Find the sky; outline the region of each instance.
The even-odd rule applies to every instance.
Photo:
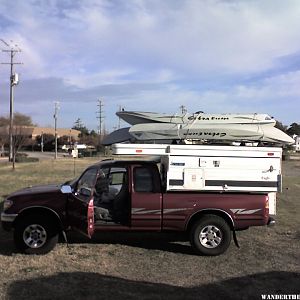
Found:
[[[13,67],[21,80],[14,90],[14,111],[31,116],[34,123],[40,126],[54,126],[54,102],[59,100],[58,127],[71,128],[78,118],[91,130],[97,130],[99,122],[97,115],[99,98],[103,101],[103,127],[110,131],[118,126],[118,119],[115,114],[119,109],[177,114],[180,110],[180,106],[184,105],[190,113],[201,110],[207,113],[266,113],[285,124],[300,123],[300,1],[296,0],[97,0],[14,0],[0,0],[0,38],[12,47],[23,50],[15,54],[14,61],[24,63]],[[0,64],[0,116],[9,114],[9,65]],[[0,62],[10,62],[8,52],[0,52]],[[0,40],[0,50],[10,49]]]

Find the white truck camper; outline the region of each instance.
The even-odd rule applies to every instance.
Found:
[[[270,209],[275,215],[276,205],[276,192],[280,192],[282,187],[281,161],[282,153],[282,149],[275,147],[253,147],[231,146],[186,145],[144,144],[116,144],[112,147],[114,155],[140,155],[159,156],[161,165],[161,175],[167,191],[231,192],[236,192],[265,193],[269,195],[270,201]]]

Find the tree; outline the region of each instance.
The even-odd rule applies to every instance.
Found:
[[[71,128],[77,130],[81,132],[79,136],[80,137],[87,135],[89,135],[89,130],[87,128],[83,123],[79,117],[75,122],[73,127]]]
[[[44,145],[43,149],[46,151],[50,151],[54,149],[55,136],[52,134],[43,134],[43,146]],[[42,137],[41,135],[37,135],[39,136],[36,136],[36,143],[40,145],[42,141]]]
[[[77,129],[78,130],[83,127],[83,123],[80,118],[79,119],[78,117],[74,123],[73,129]]]
[[[25,115],[21,113],[16,112],[14,115],[14,120],[13,120],[14,125],[29,126],[37,126],[32,122],[32,118],[29,116]],[[5,117],[1,116],[3,117],[0,117],[0,127],[4,126],[8,126],[10,122],[10,120],[9,116]]]
[[[14,116],[14,125],[31,126],[36,126],[36,124],[34,124],[31,117],[20,113],[15,113]]]
[[[63,135],[65,136],[63,136],[59,138],[58,139],[58,145],[74,145],[75,141],[75,139],[71,136]]]
[[[287,128],[287,133],[292,136],[293,135],[295,135],[300,136],[300,124],[296,123],[292,123],[288,129]]]
[[[275,127],[281,130],[286,133],[287,131],[287,126],[283,125],[284,124],[279,121],[276,121]]]
[[[99,136],[94,130],[90,131],[88,129],[83,123],[79,117],[75,122],[73,127],[71,128],[74,129],[78,130],[82,133],[79,134],[79,143],[84,144],[91,145],[97,147],[99,144]]]
[[[84,144],[91,146],[97,147],[97,146],[99,143],[99,137],[94,135],[90,135],[92,134],[88,135],[85,135],[81,137],[80,136],[79,143]]]
[[[12,157],[13,169],[14,171],[15,167],[16,156],[18,152],[22,147],[23,146],[27,144],[28,145],[32,143],[32,141],[30,137],[31,135],[31,130],[27,130],[29,129],[27,127],[19,126],[14,126],[12,134]]]
[[[29,138],[31,134],[26,126],[30,127],[31,126],[35,126],[32,121],[31,117],[20,113],[14,113],[14,125],[12,129],[12,154],[13,170],[15,167],[15,160],[17,153],[21,148],[23,146],[27,144],[28,145],[30,140]],[[0,141],[1,152],[5,151],[3,146],[9,144],[9,132],[8,127],[9,129],[10,120],[9,116],[5,117],[3,115],[0,119],[0,127],[2,128],[1,132]]]

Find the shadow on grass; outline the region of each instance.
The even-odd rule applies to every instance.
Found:
[[[195,255],[195,253],[188,242],[186,234],[182,233],[172,232],[165,233],[141,232],[101,232],[95,234],[92,240],[89,239],[75,232],[70,232],[68,235],[68,240],[69,244],[84,243],[94,243],[117,244],[140,248],[151,250],[159,250],[190,255]]]
[[[153,233],[131,232],[133,233],[124,232],[120,233],[116,232],[109,232],[97,233],[92,240],[87,238],[80,233],[72,232],[68,232],[68,243],[73,245],[80,244],[106,244],[123,245],[140,248],[151,250],[159,250],[190,255],[195,255],[195,253],[188,242],[186,242],[185,234],[171,233]],[[0,255],[10,256],[18,252],[14,245],[13,238],[13,231],[7,232],[0,228]],[[63,239],[61,239],[60,243],[64,243]]]
[[[76,272],[72,273],[62,273],[52,276],[17,281],[13,283],[8,287],[5,299],[15,300],[24,299],[130,299],[197,299],[262,299],[261,294],[299,294],[300,290],[299,283],[300,277],[300,273],[284,272],[271,272],[252,275],[189,288],[175,286],[164,284],[130,280],[93,273]]]

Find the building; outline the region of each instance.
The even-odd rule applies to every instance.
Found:
[[[300,152],[300,136],[294,135],[293,137],[295,141],[295,144],[293,146],[296,152]]]
[[[76,141],[78,141],[80,132],[81,131],[73,129],[57,128],[57,134],[58,138],[63,136],[67,136],[70,137]],[[55,135],[55,130],[54,128],[46,127],[31,127],[32,129],[31,138],[35,140],[37,136],[41,136],[43,134],[50,134]]]

